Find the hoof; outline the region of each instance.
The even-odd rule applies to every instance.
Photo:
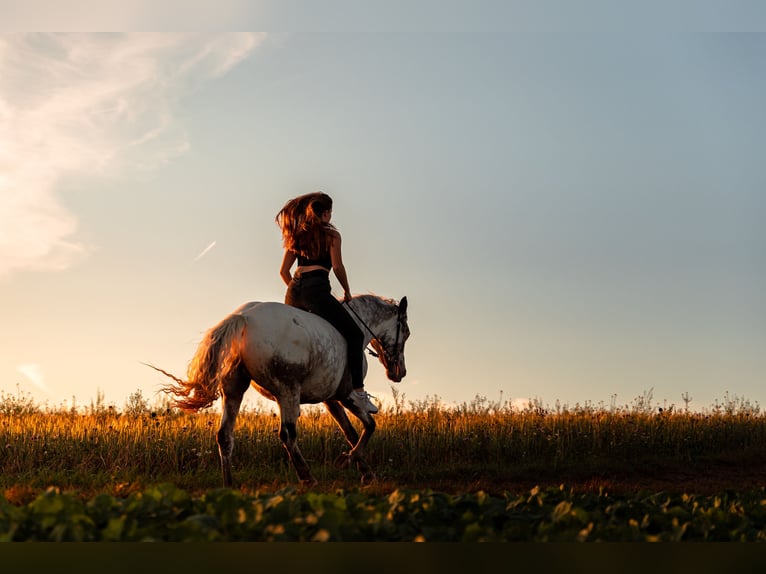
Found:
[[[351,455],[348,453],[342,453],[335,459],[334,463],[335,467],[342,470],[348,468],[350,464],[351,460]]]
[[[312,487],[318,484],[318,482],[315,478],[311,477],[312,478],[304,479],[300,480],[300,486],[305,488],[306,487]]]
[[[363,474],[361,478],[361,484],[364,485],[368,485],[373,483],[377,481],[377,477],[374,472],[369,472],[364,474]]]

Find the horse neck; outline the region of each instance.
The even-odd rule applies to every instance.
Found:
[[[354,298],[350,304],[358,316],[358,318],[351,314],[357,323],[359,323],[359,319],[363,320],[367,327],[377,335],[381,335],[394,315],[390,309],[390,305],[379,297],[368,295],[362,295]],[[372,335],[363,324],[358,324],[364,333],[366,344],[372,339]]]

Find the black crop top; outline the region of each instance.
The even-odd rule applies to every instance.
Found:
[[[329,270],[332,269],[332,263],[331,256],[329,251],[320,254],[316,259],[311,259],[298,254],[297,255],[298,266],[313,266],[317,265]]]

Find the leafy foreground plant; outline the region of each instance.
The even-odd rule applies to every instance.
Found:
[[[495,497],[482,493],[451,495],[429,491],[395,491],[387,496],[370,496],[360,491],[329,494],[300,493],[292,488],[269,494],[247,495],[235,490],[217,489],[197,498],[169,484],[161,484],[121,499],[102,493],[86,502],[52,487],[25,506],[17,506],[0,497],[0,541],[470,541],[766,541],[766,490],[743,493],[728,492],[707,498],[688,495],[651,494],[615,497],[607,494],[577,493],[563,488],[542,490],[537,487],[522,495],[511,494]]]

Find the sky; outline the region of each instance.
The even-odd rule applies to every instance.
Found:
[[[282,301],[285,289],[278,272],[283,250],[274,215],[290,197],[318,190],[331,194],[352,292],[408,299],[411,335],[406,348],[408,375],[398,386],[386,380],[382,366],[371,362],[365,387],[382,403],[392,403],[393,387],[409,401],[439,400],[445,404],[536,399],[545,404],[628,404],[650,391],[656,403],[683,405],[682,394],[691,395],[690,409],[705,409],[728,394],[766,405],[766,257],[766,157],[766,73],[766,35],[758,33],[638,32],[405,32],[345,32],[0,34],[0,392],[31,394],[39,403],[88,405],[99,394],[118,407],[137,391],[154,401],[166,379],[142,363],[151,363],[182,377],[204,332],[245,301]],[[251,389],[248,405],[261,402]]]

